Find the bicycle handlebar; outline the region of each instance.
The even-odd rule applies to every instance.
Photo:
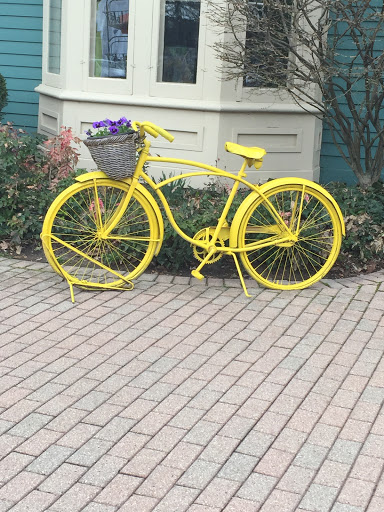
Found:
[[[144,136],[145,132],[149,133],[151,135],[156,138],[160,135],[166,139],[170,142],[174,141],[174,136],[165,130],[158,126],[150,122],[145,121],[143,122],[134,121],[132,124],[133,129],[140,132],[140,137]]]

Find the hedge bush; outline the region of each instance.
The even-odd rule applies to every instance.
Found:
[[[10,122],[5,125],[0,125],[0,244],[1,249],[19,253],[25,245],[38,243],[44,217],[47,210],[57,193],[70,184],[75,171],[74,166],[77,161],[77,152],[71,145],[73,138],[65,129],[59,136],[47,141],[40,135],[30,135],[20,129],[15,129]]]
[[[347,186],[341,183],[331,183],[326,187],[337,201],[343,214],[346,227],[346,235],[343,240],[337,264],[338,271],[347,275],[373,271],[384,267],[384,182],[377,182],[369,190],[363,190],[356,186]]]

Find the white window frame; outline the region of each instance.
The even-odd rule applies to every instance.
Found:
[[[65,1],[62,2],[61,22],[60,63],[60,73],[56,74],[49,71],[49,57],[50,17],[50,8],[51,0],[44,0],[43,5],[43,52],[42,67],[43,83],[49,86],[60,88],[63,84],[63,70],[64,64],[63,45],[65,25]]]
[[[91,62],[91,31],[95,30],[95,26],[96,0],[93,0],[85,2],[84,17],[85,22],[84,27],[84,48],[85,56],[83,70],[83,86],[86,91],[107,94],[113,94],[132,95],[133,91],[134,55],[135,28],[136,0],[130,0],[129,5],[128,40],[127,63],[127,74],[126,78],[104,77],[94,77],[90,76]]]
[[[205,52],[206,28],[206,18],[207,4],[206,0],[201,0],[198,52],[196,82],[195,84],[186,83],[158,82],[158,73],[159,59],[161,59],[164,34],[164,29],[161,22],[161,12],[162,2],[159,0],[155,0],[153,10],[153,38],[151,55],[150,92],[150,96],[175,98],[176,99],[201,99],[203,95]]]

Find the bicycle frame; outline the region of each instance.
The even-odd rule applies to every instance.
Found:
[[[246,176],[246,168],[249,163],[247,159],[245,159],[238,175],[233,174],[213,166],[194,161],[174,158],[162,157],[154,157],[149,155],[150,142],[145,140],[133,177],[129,193],[121,204],[118,213],[110,222],[105,232],[106,236],[114,229],[128,205],[134,190],[140,179],[146,182],[151,189],[157,194],[163,206],[168,219],[176,232],[189,243],[204,249],[212,248],[214,252],[221,252],[230,254],[242,252],[249,250],[259,249],[273,245],[277,242],[275,237],[269,241],[256,242],[241,248],[235,246],[225,247],[215,246],[221,231],[226,222],[226,218],[238,189],[240,183],[244,185],[250,190],[257,193],[266,203],[269,206],[270,212],[276,221],[279,232],[286,234],[279,237],[280,244],[292,240],[293,235],[290,230],[276,211],[274,207],[261,191],[259,185],[254,185],[244,179]],[[166,185],[175,181],[201,175],[226,177],[234,181],[232,188],[209,243],[200,241],[190,237],[181,229],[175,220],[167,200],[160,189]],[[203,169],[200,171],[196,171],[184,173],[164,180],[156,184],[144,171],[144,165],[148,162],[173,163]]]

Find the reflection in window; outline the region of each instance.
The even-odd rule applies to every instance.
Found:
[[[282,17],[286,18],[284,21],[284,25],[289,26],[291,22],[288,13],[282,14],[282,11],[276,6],[271,6],[262,0],[250,0],[248,5],[252,12],[252,16],[248,21],[246,36],[246,60],[249,65],[249,71],[245,76],[243,82],[244,87],[252,87],[277,88],[286,84],[288,76],[288,54],[283,58],[277,59],[273,47],[274,44],[279,44],[278,39],[273,43],[269,33],[263,30],[263,18],[267,17],[272,20],[275,28],[273,35],[280,34],[281,39],[285,38]],[[292,0],[285,0],[285,5],[292,5]],[[261,45],[267,41],[271,41],[268,49],[265,48],[269,45]],[[281,26],[281,30],[277,29]]]
[[[49,32],[48,55],[48,71],[51,73],[60,74],[61,41],[61,24],[62,4],[62,0],[51,0],[49,8]]]
[[[90,76],[97,77],[103,77],[126,78],[127,72],[128,27],[129,15],[129,0],[97,0],[92,4],[94,5],[93,20],[93,31],[91,28],[91,37]]]
[[[158,81],[163,82],[192,83],[196,83],[200,16],[200,0],[162,0],[161,11],[160,52],[159,58]]]

